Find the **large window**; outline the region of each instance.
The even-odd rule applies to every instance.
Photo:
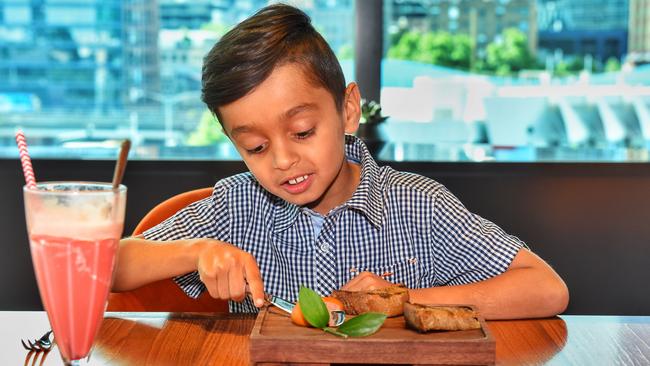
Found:
[[[535,161],[546,160],[646,161],[650,129],[650,34],[650,13],[628,10],[650,8],[650,0],[383,0],[383,33],[378,37],[383,43],[380,102],[387,120],[380,128],[387,142],[379,153],[379,158],[401,160]],[[12,136],[16,127],[25,129],[33,154],[40,157],[113,158],[120,139],[131,138],[136,158],[189,159],[240,159],[221,131],[219,126],[200,100],[200,74],[202,58],[228,29],[270,2],[263,0],[158,0],[4,0],[0,2],[0,156],[17,156]],[[297,0],[288,2],[305,10],[337,54],[349,82],[354,80],[355,19],[362,19],[364,14],[355,14],[355,0]]]
[[[133,141],[135,158],[204,159],[239,159],[236,151],[221,134],[220,127],[200,100],[200,83],[202,59],[219,38],[235,24],[269,3],[261,0],[238,1],[230,0],[86,0],[82,1],[24,0],[0,0],[0,143],[2,156],[16,156],[13,135],[15,127],[25,129],[33,155],[38,157],[113,158],[120,140],[128,137]],[[311,16],[314,24],[346,64],[351,64],[354,27],[354,2],[350,0],[328,0],[324,1],[291,1]]]
[[[383,127],[393,146],[386,156],[406,160],[434,159],[533,161],[545,160],[646,161],[650,129],[650,57],[650,39],[646,30],[650,23],[650,17],[634,12],[628,20],[630,6],[650,7],[649,1],[541,0],[436,0],[429,1],[385,0],[384,57],[382,64],[381,105],[390,122]]]

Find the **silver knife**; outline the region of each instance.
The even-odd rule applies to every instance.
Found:
[[[293,303],[276,296],[268,294],[264,294],[267,301],[284,311],[290,314],[291,314],[295,306],[295,304]]]

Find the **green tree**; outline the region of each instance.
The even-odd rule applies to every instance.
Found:
[[[571,73],[570,69],[569,64],[564,61],[559,61],[555,66],[553,73],[556,77],[562,77],[569,76]]]
[[[203,113],[199,122],[195,130],[188,136],[186,143],[191,146],[206,146],[225,140],[226,136],[224,135],[223,130],[218,120],[207,108]]]
[[[500,40],[489,44],[486,50],[486,57],[483,66],[486,71],[494,72],[499,75],[508,75],[526,69],[537,67],[537,63],[529,51],[527,36],[521,31],[515,28],[509,28],[504,31]]]
[[[577,73],[581,71],[585,68],[584,57],[582,56],[576,56],[572,58],[571,58],[567,64],[567,69],[568,71],[573,73]]]
[[[403,34],[396,43],[388,50],[388,58],[410,60],[449,67],[464,69],[469,69],[471,60],[472,48],[472,42],[468,36],[463,34],[455,35],[445,32],[428,32],[422,33],[410,31]]]
[[[619,60],[615,57],[611,57],[607,59],[605,66],[605,72],[615,72],[620,70],[621,69],[621,65]]]
[[[578,55],[573,57],[563,60],[556,64],[554,69],[553,74],[558,77],[563,77],[571,75],[575,75],[579,73],[585,69],[585,57],[581,55]],[[591,72],[595,72],[597,68],[596,63],[591,63]],[[616,67],[613,64],[612,67]]]
[[[397,29],[391,32],[389,32],[389,48],[392,47],[397,44],[403,35],[409,31],[406,27],[398,27]]]
[[[418,52],[418,45],[421,34],[417,32],[411,31],[405,33],[401,36],[396,44],[390,47],[388,51],[388,57],[395,59],[411,60],[415,60],[416,53]]]

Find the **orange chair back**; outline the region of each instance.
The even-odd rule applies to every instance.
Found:
[[[143,217],[134,230],[133,236],[139,235],[148,229],[153,227],[171,216],[181,209],[192,203],[210,196],[213,191],[213,187],[208,187],[185,192],[174,196],[166,200],[159,204],[151,210]]]
[[[134,290],[117,293],[111,293],[109,297],[107,311],[125,311],[134,312],[139,311],[162,312],[228,312],[228,306],[227,301],[212,298],[206,291],[197,299],[190,298],[170,279],[165,279],[141,287]],[[139,235],[150,228],[170,217],[179,210],[193,202],[206,198],[212,194],[213,188],[209,187],[185,192],[172,197],[159,204],[147,213],[135,228],[133,235]]]

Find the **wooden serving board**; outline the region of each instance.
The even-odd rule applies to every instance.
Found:
[[[368,337],[346,339],[326,333],[318,329],[295,326],[285,312],[273,307],[261,309],[250,336],[250,355],[251,365],[261,366],[285,364],[318,365],[341,364],[394,364],[433,365],[491,365],[495,363],[495,342],[486,325],[484,319],[479,318],[481,329],[462,331],[420,333],[406,328],[403,317],[388,318],[378,332]]]

